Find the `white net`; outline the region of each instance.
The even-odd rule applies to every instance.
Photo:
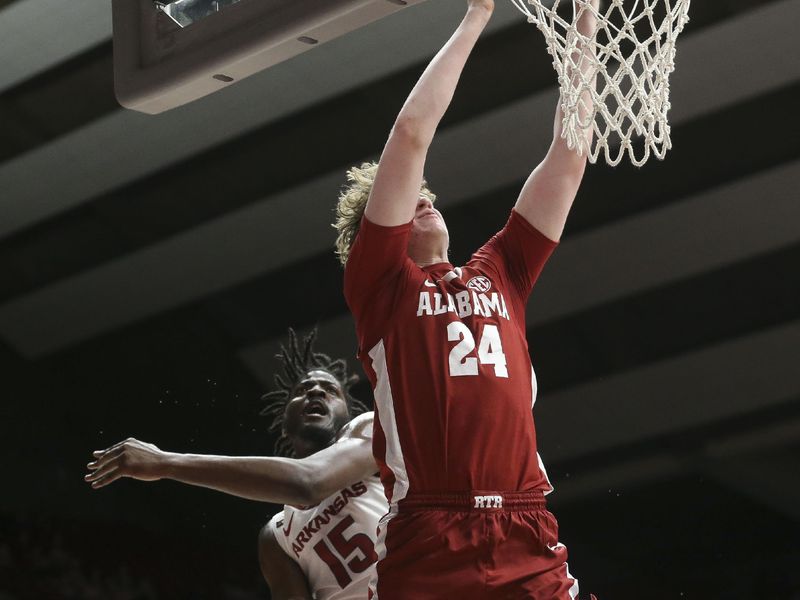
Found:
[[[669,108],[669,76],[674,69],[675,41],[687,21],[690,0],[610,0],[606,7],[594,0],[511,0],[544,35],[558,76],[563,114],[562,134],[570,148],[581,154],[585,152],[593,164],[603,152],[607,164],[618,165],[627,152],[632,163],[641,167],[653,154],[662,159],[671,147],[670,132],[667,116]]]

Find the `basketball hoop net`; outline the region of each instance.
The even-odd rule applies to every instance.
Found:
[[[591,0],[572,0],[571,17],[564,15],[570,8],[568,0],[511,0],[544,35],[558,77],[563,118],[562,135],[570,148],[581,154],[586,153],[590,162],[595,163],[602,151],[608,164],[617,166],[627,152],[633,165],[642,166],[653,153],[661,160],[671,147],[670,132],[667,116],[669,108],[669,76],[674,69],[675,41],[687,22],[690,0],[610,0],[608,8],[595,9]],[[591,39],[580,33],[578,25],[584,15],[596,19],[596,26]],[[593,133],[593,142],[588,141],[589,133]]]

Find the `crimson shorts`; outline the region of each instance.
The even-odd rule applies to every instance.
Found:
[[[574,600],[578,593],[578,582],[568,572],[566,547],[558,542],[558,528],[555,517],[547,510],[542,492],[489,492],[478,491],[462,494],[430,495],[410,494],[382,520],[379,529],[377,580],[371,587],[371,598],[378,600]]]

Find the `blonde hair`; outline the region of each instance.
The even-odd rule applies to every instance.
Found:
[[[335,243],[336,253],[343,267],[347,261],[352,245],[355,241],[366,206],[374,181],[378,166],[377,162],[366,162],[348,169],[346,174],[347,182],[340,193],[335,213],[336,218],[333,227],[339,232]],[[427,182],[423,179],[420,193],[431,201],[435,203],[436,197],[427,186]]]

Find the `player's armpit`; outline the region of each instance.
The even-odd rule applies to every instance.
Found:
[[[305,576],[299,565],[284,552],[276,539],[274,530],[268,524],[263,527],[259,536],[259,561],[262,573],[270,589],[271,597],[275,600],[312,600],[312,594]]]

